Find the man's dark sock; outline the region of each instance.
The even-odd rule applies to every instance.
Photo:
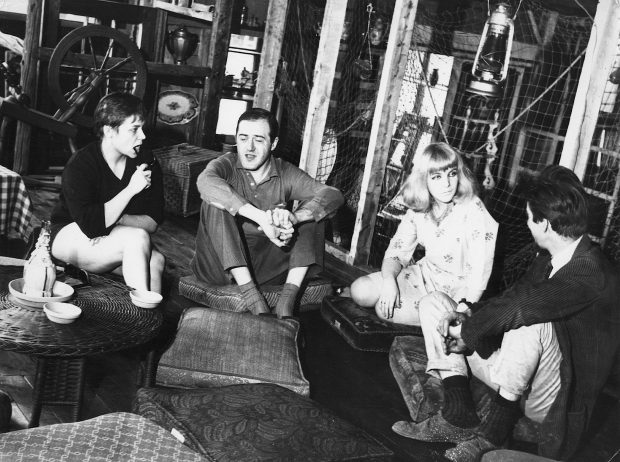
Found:
[[[475,409],[475,405],[473,401],[469,387],[469,381],[467,377],[458,375],[448,377],[443,380],[444,390],[444,403],[442,409],[442,415],[451,424],[461,428],[471,428],[477,426],[480,422]]]
[[[253,280],[249,282],[238,286],[243,296],[246,307],[254,314],[269,313],[270,309],[263,295],[257,287]]]
[[[282,289],[277,303],[275,309],[275,311],[278,317],[291,316],[293,315],[296,299],[300,288],[296,285],[291,283],[285,283]]]
[[[497,446],[501,446],[508,438],[511,434],[517,421],[521,415],[519,401],[510,401],[503,398],[498,392],[491,403],[488,415],[480,426],[479,433],[490,442]]]

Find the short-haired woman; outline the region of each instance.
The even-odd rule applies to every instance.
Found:
[[[150,236],[163,219],[163,186],[161,169],[155,161],[150,166],[137,159],[145,136],[142,129],[144,122],[144,109],[140,99],[128,93],[111,93],[100,100],[94,112],[95,129],[99,139],[80,150],[69,159],[63,172],[60,199],[52,213],[52,255],[58,259],[94,273],[113,271],[121,273],[127,285],[137,289],[161,292],[162,278],[165,260],[162,254],[152,247]]]
[[[381,271],[358,278],[351,286],[351,295],[354,301],[363,307],[375,307],[378,316],[386,321],[419,326],[418,304],[421,297],[436,291],[444,292],[459,303],[458,311],[468,309],[470,303],[478,301],[486,288],[492,269],[498,225],[488,212],[476,193],[475,179],[457,152],[446,143],[432,143],[416,156],[412,170],[403,187],[403,200],[409,208],[390,242],[382,263]],[[415,263],[411,260],[418,244],[425,248],[425,256]]]

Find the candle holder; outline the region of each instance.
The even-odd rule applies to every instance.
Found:
[[[192,33],[188,31],[185,25],[180,25],[179,27],[169,33],[166,44],[169,51],[173,56],[175,64],[180,65],[186,64],[187,59],[193,54],[196,49],[198,42],[198,35]]]

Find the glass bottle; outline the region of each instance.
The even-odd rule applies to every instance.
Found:
[[[49,297],[53,295],[52,291],[56,278],[56,269],[51,257],[50,248],[50,221],[43,221],[41,230],[33,252],[24,266],[23,279],[24,279],[23,294],[40,297]]]
[[[246,25],[246,21],[248,21],[248,10],[247,6],[245,2],[244,1],[241,8],[240,19],[240,25]]]

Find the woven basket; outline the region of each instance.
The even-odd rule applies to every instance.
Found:
[[[198,213],[202,202],[197,189],[196,182],[199,175],[210,161],[220,156],[221,152],[211,150],[191,145],[187,143],[183,143],[153,150],[153,153],[161,165],[163,176],[165,207],[166,212],[185,217]]]

